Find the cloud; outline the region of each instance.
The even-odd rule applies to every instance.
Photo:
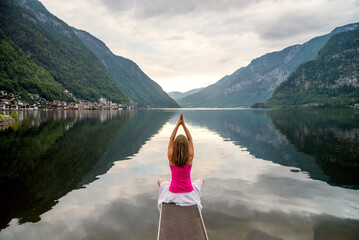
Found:
[[[76,27],[87,31],[104,41],[115,54],[129,58],[138,64],[143,71],[168,91],[176,90],[185,91],[195,87],[202,87],[212,83],[242,67],[248,65],[251,60],[269,52],[280,50],[291,45],[303,43],[314,37],[328,33],[336,27],[358,21],[359,3],[355,0],[349,0],[344,2],[340,0],[259,0],[255,1],[237,0],[225,0],[221,1],[213,0],[155,0],[151,1],[143,0],[126,1],[122,0],[84,0],[80,1],[64,0],[60,1],[50,0],[41,0],[49,10],[69,24]]]
[[[231,9],[243,9],[249,5],[262,1],[232,0],[224,0],[220,1],[214,0],[209,0],[205,1],[199,0],[152,0],[154,1],[140,0],[129,1],[123,0],[101,0],[105,6],[107,6],[110,11],[125,12],[129,11],[133,12],[136,17],[143,18],[159,17],[160,16],[172,17],[178,15],[186,15],[194,13],[213,12],[225,12]]]

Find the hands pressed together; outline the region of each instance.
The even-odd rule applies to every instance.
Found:
[[[184,125],[184,122],[183,115],[182,113],[177,124],[179,126],[180,125]]]

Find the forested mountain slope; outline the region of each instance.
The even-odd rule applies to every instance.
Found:
[[[322,107],[353,107],[354,103],[359,103],[359,30],[353,30],[334,35],[330,39],[318,54],[317,58],[302,65],[284,82],[275,90],[272,97],[268,100],[267,105],[273,107],[305,106]]]
[[[68,25],[47,11],[43,5],[37,0],[26,0],[18,1],[0,0],[0,30],[22,51],[26,54],[26,58],[40,66],[51,74],[53,79],[79,98],[96,101],[102,96],[115,102],[128,102],[128,99],[117,86],[115,82],[94,54],[85,46]],[[22,77],[18,75],[16,79],[11,79],[11,81],[15,81],[24,86],[22,83],[27,77],[25,73]],[[46,81],[51,78],[43,78],[42,81]],[[67,99],[58,94],[58,98]],[[49,85],[50,81],[45,84]]]
[[[28,97],[28,93],[37,93],[48,100],[58,99],[71,101],[72,99],[70,95],[66,94],[63,87],[57,82],[53,78],[50,73],[30,59],[27,55],[0,31],[0,89],[3,90],[14,93],[19,93],[26,101]]]

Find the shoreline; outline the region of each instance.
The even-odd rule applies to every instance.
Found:
[[[9,116],[5,116],[7,117],[1,117],[0,120],[0,126],[9,126],[17,122],[16,121],[14,118],[13,118]]]

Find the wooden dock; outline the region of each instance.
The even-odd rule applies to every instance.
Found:
[[[201,213],[197,205],[185,207],[172,204],[162,203],[161,208],[158,231],[158,240],[184,240],[182,239],[191,240],[208,240],[207,234]]]

